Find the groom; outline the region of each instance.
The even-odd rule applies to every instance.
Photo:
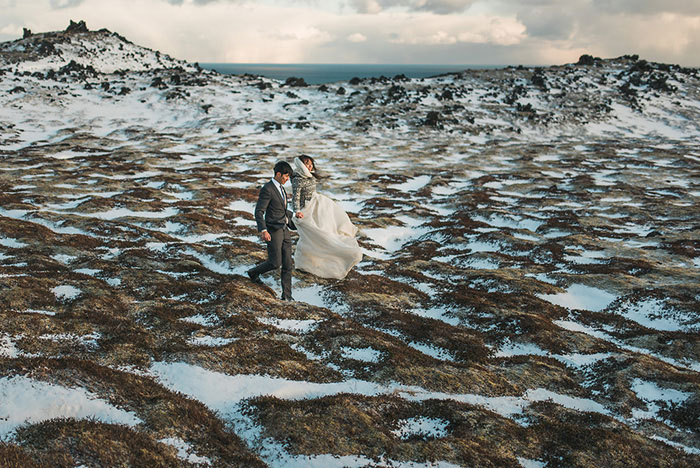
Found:
[[[259,277],[263,273],[281,268],[282,300],[292,301],[291,288],[291,282],[293,266],[292,261],[292,245],[290,229],[295,229],[292,219],[292,213],[287,208],[287,196],[283,186],[289,179],[292,173],[292,167],[285,161],[279,161],[274,167],[274,177],[261,188],[255,210],[255,218],[261,239],[267,243],[268,260],[247,271],[249,277],[254,283],[263,284]]]

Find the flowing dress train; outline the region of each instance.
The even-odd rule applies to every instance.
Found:
[[[342,279],[362,258],[362,253],[355,237],[358,231],[340,205],[328,197],[315,192],[302,210],[303,218],[294,218],[299,237],[294,258],[295,268],[325,278]]]

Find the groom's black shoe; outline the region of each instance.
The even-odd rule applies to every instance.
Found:
[[[259,284],[263,284],[262,280],[260,279],[259,275],[253,275],[250,270],[246,272],[248,276],[253,283]]]
[[[287,297],[283,296],[282,295],[281,300],[286,301],[291,301],[291,302],[295,301],[293,297],[289,296]]]

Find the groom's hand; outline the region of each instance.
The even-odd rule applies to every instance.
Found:
[[[301,219],[302,218],[304,217],[303,213],[300,211],[296,213],[296,217]]]
[[[265,230],[260,233],[260,235],[261,239],[266,242],[267,242],[271,241],[271,237],[268,231],[266,230]]]

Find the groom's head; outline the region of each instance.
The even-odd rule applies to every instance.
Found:
[[[288,162],[284,161],[280,161],[275,164],[274,169],[274,178],[279,182],[283,184],[287,181],[293,172],[292,168]]]

